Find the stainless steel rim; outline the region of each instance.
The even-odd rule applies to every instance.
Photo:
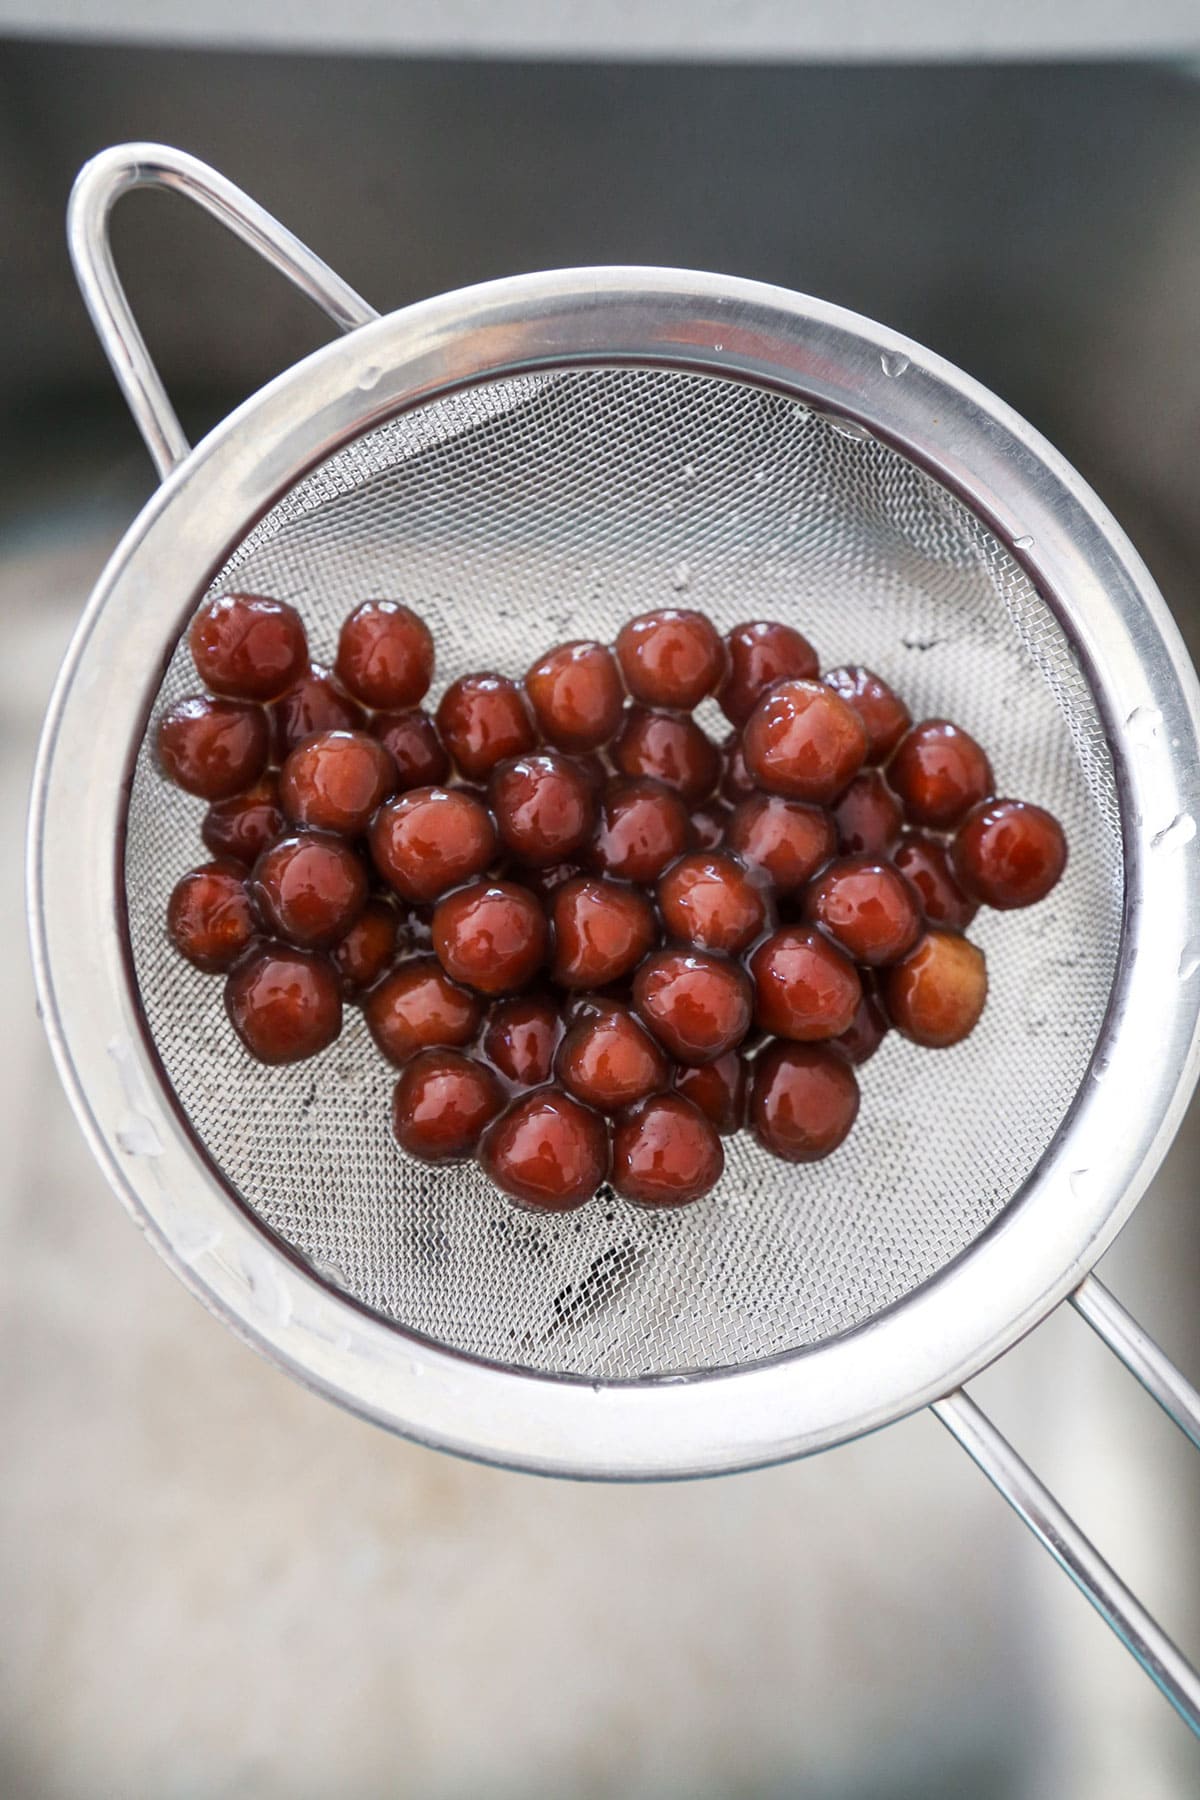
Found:
[[[819,301],[728,277],[643,269],[591,269],[512,278],[427,302],[372,323],[313,355],[251,399],[188,456],[135,522],[95,591],[56,689],[39,756],[31,820],[30,913],[40,994],[55,1054],[76,1110],[117,1193],[195,1293],[270,1359],[353,1410],[427,1444],[526,1469],[607,1479],[714,1474],[813,1452],[888,1422],[968,1381],[1072,1291],[1122,1226],[1168,1147],[1196,1078],[1200,910],[1197,905],[1200,689],[1172,621],[1139,557],[1085,483],[1025,422],[969,378],[893,332]],[[541,368],[626,360],[766,382],[866,425],[956,490],[1018,554],[1067,625],[1105,712],[1120,790],[1128,877],[1123,949],[1107,1025],[1088,1079],[1058,1137],[1019,1196],[973,1249],[921,1289],[855,1332],[776,1362],[731,1373],[622,1385],[581,1383],[483,1365],[434,1348],[341,1298],[269,1239],[219,1181],[174,1105],[142,1028],[124,948],[120,864],[125,788],[138,734],[168,647],[231,546],[306,470],[367,427],[459,384]]]

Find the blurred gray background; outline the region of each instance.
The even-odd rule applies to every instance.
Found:
[[[1200,1792],[1200,1748],[937,1425],[924,1416],[808,1464],[701,1485],[622,1490],[551,1484],[456,1463],[373,1433],[274,1374],[203,1314],[130,1228],[93,1168],[59,1091],[34,1013],[21,913],[21,832],[36,730],[59,656],[104,560],[153,482],[76,296],[63,245],[63,208],[77,165],[108,142],[157,137],[206,157],[276,212],[381,309],[492,275],[577,262],[644,261],[725,270],[803,288],[885,320],[967,368],[1025,413],[1078,465],[1134,536],[1193,647],[1200,650],[1200,86],[1189,63],[833,66],[459,60],[140,48],[0,41],[0,830],[0,914],[10,951],[0,962],[0,1422],[0,1794],[19,1800],[529,1796],[847,1800],[1183,1800]],[[1183,1444],[1074,1316],[1059,1315],[974,1388],[1178,1638],[1200,1652],[1196,1548],[1200,1475]],[[119,263],[151,344],[193,435],[323,337],[323,323],[203,216],[172,199],[136,197],[118,211]],[[1196,1185],[1200,1116],[1194,1111],[1170,1162],[1101,1272],[1194,1377],[1200,1369]]]

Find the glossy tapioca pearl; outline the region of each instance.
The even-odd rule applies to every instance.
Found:
[[[553,895],[550,912],[554,941],[551,974],[558,986],[574,990],[601,989],[628,976],[650,950],[656,938],[656,923],[650,901],[638,889],[595,877],[579,877],[560,886]]]
[[[799,892],[820,867],[834,855],[837,848],[836,829],[831,815],[820,807],[757,793],[736,806],[726,830],[726,847],[750,866],[760,870],[781,897]]]
[[[209,801],[225,800],[243,792],[260,778],[268,762],[270,744],[266,715],[259,706],[239,701],[196,696],[177,702],[160,718],[156,733],[157,758],[164,775],[187,792]]]
[[[468,781],[483,781],[497,764],[509,758],[521,756],[535,749],[537,733],[520,686],[502,675],[486,672],[465,676],[448,687],[439,704],[436,717],[437,727],[443,744]]]
[[[667,1086],[671,1066],[661,1047],[627,1008],[611,1005],[576,1020],[567,1032],[557,1054],[555,1069],[558,1081],[577,1098],[602,1113],[613,1113]]]
[[[872,764],[885,762],[911,725],[911,716],[907,707],[890,686],[871,670],[860,665],[845,665],[829,670],[824,677],[824,682],[842,697],[860,716],[868,735],[867,761]]]
[[[612,1184],[618,1194],[638,1205],[659,1208],[681,1206],[695,1202],[711,1191],[724,1171],[724,1153],[717,1131],[702,1110],[678,1092],[655,1094],[634,1105],[616,1120],[613,1130]]]
[[[201,835],[205,845],[216,858],[230,857],[249,868],[260,854],[287,831],[287,822],[279,802],[278,776],[269,770],[242,793],[210,805],[202,822]]]
[[[439,1162],[462,1159],[474,1154],[484,1131],[505,1105],[505,1093],[492,1071],[456,1049],[429,1049],[416,1054],[402,1072],[393,1092],[392,1123],[394,1136],[402,1148],[424,1161]]]
[[[433,902],[450,889],[481,875],[490,865],[497,852],[497,836],[489,810],[476,797],[461,789],[429,787],[411,790],[385,803],[375,816],[368,835],[372,859],[381,877],[406,900],[418,904]]]
[[[728,673],[716,696],[725,714],[736,727],[743,724],[764,694],[779,681],[790,678],[815,680],[819,673],[819,660],[813,647],[801,633],[779,621],[752,621],[735,626],[726,635],[729,664]]]
[[[329,731],[358,731],[366,728],[367,715],[362,706],[343,689],[331,670],[314,662],[307,672],[286,692],[272,703],[270,710],[273,751],[276,760],[282,763],[296,746],[315,733]]]
[[[249,946],[259,926],[247,889],[245,868],[229,858],[200,866],[184,875],[173,889],[167,908],[167,933],[174,947],[193,965],[208,973],[228,971]]]
[[[830,1046],[840,1051],[854,1066],[861,1066],[875,1054],[890,1028],[888,1018],[868,971],[864,973],[862,998],[849,1029],[830,1041]]]
[[[394,761],[384,746],[372,736],[363,733],[336,731],[312,735],[288,755],[279,776],[280,802],[292,823],[349,837],[363,834],[378,806],[398,785]]]
[[[722,801],[714,800],[703,806],[694,807],[691,812],[689,824],[691,841],[697,850],[715,850],[723,844],[726,830],[732,816],[732,808]]]
[[[634,1005],[640,1018],[673,1058],[687,1064],[701,1064],[718,1058],[741,1043],[750,1025],[753,1007],[751,986],[741,966],[724,958],[700,951],[666,950],[649,955],[638,969],[633,986]]]
[[[634,699],[648,706],[689,711],[719,686],[727,667],[726,647],[708,617],[693,610],[668,608],[641,615],[621,627],[616,643],[616,653],[627,689]]]
[[[848,857],[831,862],[811,883],[806,894],[806,912],[855,963],[880,966],[896,961],[913,947],[923,926],[916,893],[891,864],[866,857]]]
[[[859,1088],[850,1062],[832,1046],[779,1042],[767,1045],[754,1061],[748,1117],[751,1129],[762,1146],[777,1157],[794,1162],[813,1162],[828,1156],[845,1141],[855,1121],[859,1105]]]
[[[727,802],[734,805],[758,792],[757,784],[746,765],[743,747],[742,733],[736,730],[726,735],[721,747],[722,769],[720,780],[720,793]]]
[[[734,1134],[745,1122],[749,1067],[740,1050],[732,1050],[709,1063],[676,1068],[674,1084],[677,1090],[699,1108],[722,1135]]]
[[[915,825],[949,831],[958,825],[968,811],[993,792],[994,780],[988,757],[976,741],[958,726],[944,719],[928,719],[915,726],[901,742],[888,767],[888,782],[901,799],[907,818]]]
[[[450,772],[450,761],[433,721],[421,708],[411,708],[403,711],[378,713],[371,722],[370,730],[391,756],[397,770],[397,786],[401,791],[444,783]]]
[[[394,711],[417,705],[428,690],[433,674],[435,653],[433,637],[424,621],[412,610],[398,601],[382,599],[364,602],[351,613],[341,628],[335,666],[336,674],[345,688],[366,706],[378,710]]]
[[[502,845],[517,861],[537,868],[564,863],[590,838],[596,821],[597,797],[588,775],[564,755],[550,751],[507,760],[493,769],[489,784],[489,797]]]
[[[839,848],[844,854],[888,855],[896,843],[903,827],[903,811],[900,802],[878,770],[868,769],[856,776],[834,808]]]
[[[906,833],[892,853],[893,864],[911,885],[919,900],[925,919],[932,925],[959,931],[965,930],[978,912],[978,904],[964,893],[954,875],[947,849],[941,841],[921,833]]]
[[[892,1023],[907,1038],[928,1048],[951,1047],[969,1035],[982,1015],[987,995],[987,969],[983,952],[959,934],[931,929],[903,960],[880,974],[881,995]]]
[[[508,1197],[533,1210],[552,1212],[572,1210],[586,1203],[609,1174],[610,1155],[608,1128],[601,1116],[552,1084],[518,1099],[490,1126],[481,1145],[480,1162],[486,1174]]]
[[[747,770],[760,788],[787,798],[825,805],[835,801],[862,767],[868,748],[867,732],[858,714],[835,691],[817,681],[790,680],[773,687],[754,709],[744,727],[742,748]]]
[[[363,1001],[363,1012],[374,1040],[387,1059],[399,1067],[420,1050],[435,1047],[463,1048],[473,1040],[484,1015],[481,998],[451,981],[434,957],[421,957],[401,964],[370,989]]]
[[[368,878],[363,862],[343,839],[301,832],[278,841],[257,860],[250,881],[250,891],[256,908],[270,932],[299,947],[312,949],[329,948],[345,935],[365,906],[368,896]]]
[[[685,801],[698,802],[712,793],[722,772],[721,753],[692,718],[633,705],[625,715],[621,729],[612,746],[612,759],[619,772],[630,777],[642,777],[656,780],[678,792]]]
[[[356,997],[374,984],[389,968],[400,947],[400,920],[394,906],[387,899],[371,898],[347,932],[330,952],[330,959],[340,979],[343,993],[349,997]]]
[[[327,957],[286,944],[268,943],[250,951],[229,974],[225,987],[225,1004],[231,1023],[246,1049],[259,1061],[273,1065],[302,1061],[324,1050],[339,1036],[342,1020],[342,1002],[338,981]]]
[[[588,864],[601,874],[637,883],[652,883],[688,846],[688,813],[679,795],[653,781],[620,778],[609,783],[603,792],[595,834],[584,855]]]
[[[951,865],[961,885],[973,899],[1000,910],[1023,908],[1043,900],[1060,880],[1067,861],[1067,844],[1061,825],[1049,812],[1028,802],[995,798],[974,809],[959,827],[950,854]]]
[[[778,930],[757,947],[748,964],[754,987],[754,1024],[771,1035],[803,1042],[835,1038],[850,1028],[862,996],[861,982],[853,963],[815,929],[791,926]]]
[[[480,1052],[505,1080],[523,1088],[530,1088],[546,1084],[551,1078],[555,1053],[563,1033],[563,1024],[559,1009],[553,997],[539,993],[502,999],[491,1008],[480,1043]]]
[[[668,936],[702,949],[733,954],[741,952],[767,928],[772,914],[762,887],[732,855],[694,853],[678,859],[660,880],[657,889],[659,908]]]
[[[611,649],[592,641],[577,641],[559,645],[531,667],[525,677],[524,688],[545,741],[567,752],[588,752],[608,742],[619,727],[624,701],[624,692],[618,667]]]
[[[250,593],[225,593],[207,602],[195,617],[189,631],[189,645],[200,680],[215,693],[229,698],[263,702],[275,699],[302,677],[309,667],[306,631],[298,613],[289,603]]]
[[[433,915],[433,946],[440,962],[453,980],[489,996],[512,992],[529,985],[546,959],[548,936],[546,917],[539,900],[522,886],[506,881],[481,881],[455,891],[440,901]]]

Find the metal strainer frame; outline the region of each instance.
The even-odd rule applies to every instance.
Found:
[[[1200,1679],[961,1387],[1068,1297],[1198,1445],[1200,1397],[1089,1271],[1127,1219],[1170,1145],[1197,1077],[1200,978],[1200,689],[1173,621],[1138,555],[1082,479],[1017,415],[964,374],[892,331],[824,302],[744,280],[653,268],[602,268],[524,275],[430,300],[382,318],[252,200],[195,158],[157,145],[128,145],[104,152],[81,172],[72,200],[69,241],[85,301],[164,483],[126,534],[94,592],[54,691],[38,759],[29,838],[29,906],[38,988],[51,1044],[74,1108],[112,1187],[173,1268],[210,1309],[275,1364],[360,1415],[429,1445],[522,1470],[616,1480],[694,1476],[759,1466],[823,1450],[929,1404],[1076,1581],[1195,1730],[1200,1731]],[[340,446],[405,409],[480,381],[621,362],[747,380],[864,427],[957,494],[1021,563],[1068,634],[1105,722],[1118,786],[1126,860],[1125,916],[1115,982],[1092,1068],[1055,1138],[1019,1194],[972,1246],[931,1280],[860,1327],[793,1354],[742,1369],[620,1383],[583,1381],[486,1364],[404,1332],[330,1286],[261,1227],[213,1173],[149,1043],[126,941],[121,850],[133,760],[169,647],[232,548],[288,489]],[[263,255],[350,334],[301,361],[245,403],[190,450],[115,276],[106,224],[114,199],[135,186],[173,189],[197,202]]]

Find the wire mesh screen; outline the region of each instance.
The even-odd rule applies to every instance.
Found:
[[[290,600],[303,612],[315,656],[331,661],[341,618],[364,597],[400,597],[425,615],[437,638],[438,668],[430,703],[451,679],[488,667],[518,677],[540,651],[565,638],[613,638],[623,619],[664,602],[697,605],[724,628],[749,617],[783,618],[812,638],[825,665],[863,660],[899,688],[915,715],[951,715],[989,748],[1001,790],[1049,806],[1066,827],[1072,859],[1061,887],[1029,915],[981,914],[971,932],[988,955],[992,994],[981,1025],[959,1048],[932,1054],[891,1035],[861,1073],[862,1113],[849,1141],[823,1164],[791,1167],[760,1151],[745,1133],[727,1142],[727,1171],[711,1197],[678,1213],[646,1214],[605,1192],[581,1211],[552,1219],[514,1210],[474,1165],[433,1170],[402,1155],[391,1137],[387,1104],[394,1079],[353,1008],[339,1042],[312,1063],[263,1070],[242,1051],[224,1015],[219,981],[185,966],[164,939],[166,897],[178,876],[201,858],[198,805],[165,784],[143,744],[130,797],[126,871],[131,945],[147,1021],[180,1104],[216,1166],[265,1225],[383,1317],[461,1351],[504,1364],[609,1380],[745,1365],[841,1334],[914,1289],[970,1245],[1028,1178],[1084,1077],[1114,976],[1121,912],[1121,842],[1112,771],[1098,714],[1061,630],[1012,556],[953,496],[893,450],[782,395],[724,379],[650,369],[598,368],[490,384],[426,406],[365,435],[296,487],[243,542],[222,579]],[[184,645],[172,657],[154,713],[198,685]]]

